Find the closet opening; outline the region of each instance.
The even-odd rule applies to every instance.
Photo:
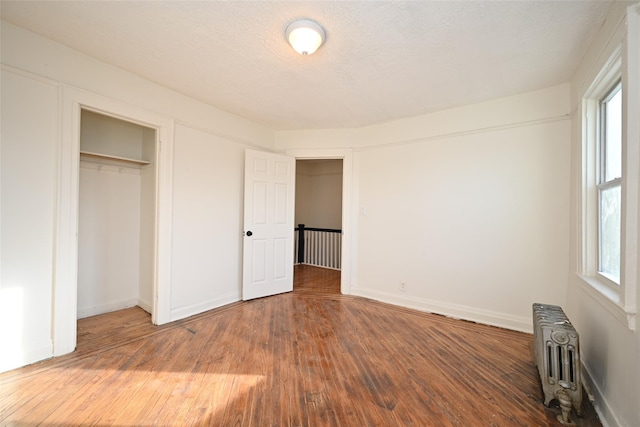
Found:
[[[152,128],[82,108],[80,114],[80,146],[78,216],[77,319],[83,318],[137,306],[153,315],[156,247],[157,143],[157,130]]]

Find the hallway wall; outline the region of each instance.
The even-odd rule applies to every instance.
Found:
[[[296,217],[295,221],[296,225],[301,223],[309,227],[336,229],[342,229],[342,160],[297,160],[296,165]]]

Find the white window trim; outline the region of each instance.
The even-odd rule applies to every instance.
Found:
[[[609,172],[606,169],[606,151],[605,144],[609,144],[606,140],[606,118],[603,118],[605,104],[613,98],[612,94],[619,92],[624,99],[622,88],[621,69],[617,61],[607,74],[609,77],[604,80],[602,86],[606,90],[602,91],[599,86],[591,101],[595,101],[597,110],[593,115],[597,121],[596,137],[594,143],[596,151],[597,167],[595,175],[597,178],[595,183],[597,196],[597,203],[596,218],[597,226],[596,249],[597,256],[596,263],[596,275],[599,281],[610,287],[617,293],[620,288],[620,278],[616,281],[609,275],[601,271],[602,261],[603,254],[601,250],[602,230],[602,193],[604,190],[618,187],[622,188],[622,180],[620,176],[613,179],[607,180],[605,175]],[[621,256],[620,261],[622,267],[623,261]]]
[[[583,290],[630,330],[635,331],[637,310],[636,301],[639,273],[638,259],[640,254],[639,209],[640,191],[638,183],[640,179],[640,119],[640,83],[636,76],[640,75],[640,56],[638,52],[640,21],[637,16],[627,16],[633,23],[629,23],[628,32],[623,45],[616,50],[585,94],[582,104],[582,134],[581,213],[582,217],[581,234],[581,255],[579,259],[578,274],[581,279]],[[623,103],[622,135],[623,141],[621,236],[621,263],[620,286],[597,272],[598,262],[598,192],[596,182],[599,155],[597,151],[597,139],[599,134],[598,111],[599,101],[619,78],[622,77]]]

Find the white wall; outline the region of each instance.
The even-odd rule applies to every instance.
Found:
[[[187,126],[197,129],[204,130],[229,140],[267,149],[273,148],[273,132],[269,129],[243,118],[226,112],[197,100],[185,96],[133,74],[80,53],[65,46],[4,21],[0,21],[2,40],[2,64],[39,75],[60,83],[87,90],[97,94],[171,118]]]
[[[631,27],[632,44],[623,50],[623,64],[633,63],[635,68],[625,71],[627,78],[623,83],[628,91],[625,100],[636,111],[627,116],[628,135],[635,138],[635,156],[631,155],[624,160],[640,169],[640,156],[637,148],[640,137],[640,40],[640,10],[638,5],[630,8],[632,25],[625,23],[627,3],[616,2],[600,31],[571,80],[571,106],[573,110],[572,161],[571,250],[567,312],[580,334],[581,354],[587,385],[596,398],[594,404],[604,426],[640,426],[640,333],[629,329],[626,319],[621,319],[620,309],[592,289],[580,276],[581,240],[580,236],[581,224],[582,131],[581,100],[593,80],[616,49],[621,46]],[[638,259],[627,259],[627,272],[636,271],[629,285],[639,289],[638,276]],[[626,239],[636,245],[640,242],[640,224],[635,224],[635,233],[628,226]],[[627,181],[626,191],[637,198],[640,194],[637,178]],[[633,296],[632,306],[640,307],[640,292]]]
[[[125,105],[170,118],[175,121],[174,201],[171,300],[172,318],[184,317],[239,298],[242,198],[242,154],[245,147],[272,149],[274,135],[271,130],[182,95],[5,22],[1,22],[2,79],[2,249],[2,304],[10,307],[12,311],[0,310],[10,320],[0,322],[7,330],[2,329],[3,343],[1,371],[52,356],[52,319],[54,283],[52,268],[55,248],[57,164],[62,118],[59,92],[68,88],[85,90]]]
[[[0,294],[0,336],[2,340],[2,350],[0,354],[0,371],[8,370],[26,363],[49,357],[52,353],[51,329],[52,325],[52,290],[54,229],[56,146],[58,131],[58,87],[49,82],[30,79],[3,70],[0,83],[2,88],[1,121],[1,179],[0,198],[1,208],[0,263],[1,271]]]
[[[308,227],[342,229],[342,160],[299,160],[296,164],[296,195],[295,224],[304,224]]]
[[[289,150],[343,148],[364,149],[376,146],[397,145],[402,143],[421,142],[433,139],[447,138],[458,135],[488,131],[505,127],[522,126],[540,121],[544,122],[568,114],[566,98],[558,97],[558,86],[545,89],[517,96],[502,98],[479,104],[469,105],[457,108],[356,129],[297,130],[276,132],[276,149]]]
[[[78,248],[78,319],[137,305],[140,273],[140,170],[108,165],[101,165],[91,162],[80,162]]]
[[[361,129],[276,132],[275,149],[354,148],[354,219],[353,293],[392,302],[522,330],[531,329],[530,304],[535,301],[566,305],[581,335],[583,355],[598,393],[596,402],[609,425],[640,425],[637,403],[640,395],[639,361],[640,335],[627,330],[584,291],[573,274],[576,254],[576,203],[569,205],[570,140],[575,174],[577,137],[571,138],[569,116],[579,94],[573,93],[569,104],[568,84],[534,92]],[[176,120],[171,303],[172,317],[182,317],[240,297],[241,193],[242,151],[246,145],[274,149],[274,132],[186,97],[2,21],[2,73],[1,272],[3,352],[0,371],[51,356],[52,267],[55,217],[56,148],[59,137],[59,89],[69,86],[85,89]],[[622,15],[618,4],[572,82],[573,92],[599,59],[598,55],[613,32],[611,23]],[[408,284],[405,293],[398,290],[400,280]]]
[[[358,184],[359,199],[354,201],[358,227],[355,259],[357,274],[352,283],[352,293],[398,304],[526,331],[531,331],[531,303],[538,302],[565,304],[568,271],[569,171],[570,123],[568,119],[568,84],[544,90],[363,129],[276,132],[276,145],[279,149],[298,148],[357,147],[353,178]],[[400,282],[406,283],[406,291],[399,291]]]
[[[143,159],[143,138],[145,133],[145,129],[152,130],[142,126],[122,120],[96,113],[88,110],[83,110],[81,116],[81,150],[91,152],[135,159]]]
[[[179,318],[241,299],[242,237],[244,162],[244,146],[200,131],[177,125],[174,155],[174,185],[172,293],[171,306],[172,318]]]

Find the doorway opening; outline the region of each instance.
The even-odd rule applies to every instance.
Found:
[[[137,306],[149,313],[153,313],[153,305],[156,229],[156,178],[157,174],[156,129],[82,108],[80,118],[80,145],[78,219],[77,315],[79,319]]]
[[[340,277],[342,264],[343,172],[343,159],[297,159],[296,164],[295,243],[294,289],[306,289],[312,283],[311,287],[323,287],[325,291],[333,291],[340,293]]]

